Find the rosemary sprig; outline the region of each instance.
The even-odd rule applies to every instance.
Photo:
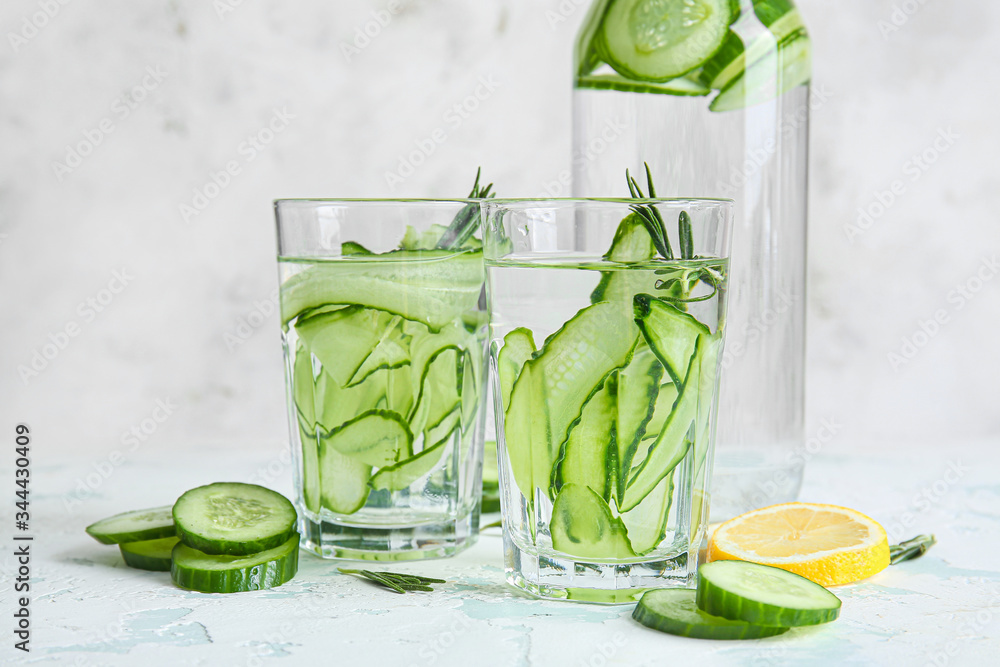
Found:
[[[434,591],[430,584],[447,583],[443,580],[401,573],[338,568],[341,573],[361,576],[401,594],[412,591],[429,592]]]
[[[458,213],[443,235],[437,245],[437,249],[455,249],[461,247],[475,232],[479,225],[480,217],[480,208],[478,204],[468,204]],[[480,188],[481,166],[477,171],[476,180],[467,199],[482,199],[491,198],[496,195],[492,191],[493,183]]]
[[[895,565],[902,562],[918,558],[924,554],[931,547],[936,543],[936,538],[932,535],[919,535],[917,537],[904,541],[897,545],[890,546],[890,564]]]
[[[685,211],[681,211],[679,216],[678,225],[682,259],[693,259],[694,255],[692,226],[690,215]]]
[[[663,218],[656,206],[651,204],[637,205],[630,206],[631,210],[640,217],[649,234],[658,253],[665,259],[673,259],[674,257]],[[627,168],[626,176],[632,199],[642,199],[646,198],[637,182]],[[649,192],[649,198],[656,198],[656,193],[648,163],[644,163],[647,177],[647,184]]]

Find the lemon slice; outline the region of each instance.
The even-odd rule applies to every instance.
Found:
[[[733,518],[718,527],[709,541],[708,560],[741,560],[773,566],[798,574],[824,586],[840,585],[858,581],[878,573],[891,563],[887,534],[882,526],[868,516],[851,509],[833,505],[802,503],[786,503],[755,510]]]

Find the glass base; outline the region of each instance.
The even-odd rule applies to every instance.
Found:
[[[508,583],[538,598],[609,605],[622,604],[634,604],[646,590],[661,588],[694,588],[696,581],[697,552],[691,555],[684,551],[672,557],[632,563],[593,563],[542,554],[533,554],[521,548],[504,532],[505,574]]]
[[[712,484],[711,523],[721,522],[752,510],[776,504],[796,501],[803,482],[804,464],[801,460],[790,464],[782,450],[776,450],[717,446]]]
[[[352,526],[312,518],[300,511],[299,527],[301,538],[300,547],[325,559],[393,562],[432,559],[452,556],[472,546],[478,538],[479,526],[479,513],[475,512],[458,519],[439,523],[425,523],[413,526]]]

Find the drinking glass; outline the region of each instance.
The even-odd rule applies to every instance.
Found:
[[[726,200],[593,199],[589,200],[486,200],[482,202],[490,318],[489,353],[493,383],[507,582],[539,597],[605,603],[629,603],[650,587],[692,586],[708,514],[716,400],[723,343],[733,203]]]
[[[389,561],[450,556],[474,543],[478,535],[483,446],[486,320],[478,203],[467,201],[346,200],[281,200],[276,202],[281,314],[291,444],[295,462],[295,497],[303,546],[321,557]]]

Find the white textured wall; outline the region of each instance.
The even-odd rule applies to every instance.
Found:
[[[290,196],[452,196],[464,194],[479,163],[504,195],[536,196],[568,169],[570,149],[570,51],[583,11],[571,0],[402,0],[402,10],[349,62],[342,49],[388,0],[207,1],[5,0],[0,11],[0,387],[3,422],[28,421],[51,453],[91,450],[96,458],[122,446],[123,433],[166,416],[154,434],[125,443],[152,456],[193,440],[281,441],[286,431],[277,318],[260,323],[254,309],[269,310],[276,279],[271,199]],[[920,10],[885,36],[877,21],[892,22],[893,0],[801,1],[816,44],[815,81],[830,97],[814,114],[810,257],[809,406],[811,424],[828,417],[843,425],[838,437],[899,442],[1000,434],[996,376],[1000,360],[1000,279],[993,278],[971,300],[949,294],[1000,252],[996,62],[1000,62],[1000,3],[983,0],[894,0]],[[384,175],[440,127],[433,155],[392,191]],[[948,319],[912,359],[894,369],[887,356],[936,314]],[[899,195],[865,231],[847,227],[896,180]],[[955,137],[917,179],[910,160],[950,132]],[[93,153],[63,169],[68,149],[89,137],[101,140]],[[238,173],[207,202],[194,199],[227,166]],[[35,35],[23,22],[47,4],[59,9]],[[46,350],[53,357],[38,374],[22,379],[18,369]],[[477,92],[482,99],[465,119],[448,110]],[[244,142],[273,122],[278,129],[259,150]],[[261,325],[237,331],[242,317]],[[44,350],[51,338],[68,345]],[[205,205],[196,215],[180,206]],[[144,81],[150,89],[128,97]]]

